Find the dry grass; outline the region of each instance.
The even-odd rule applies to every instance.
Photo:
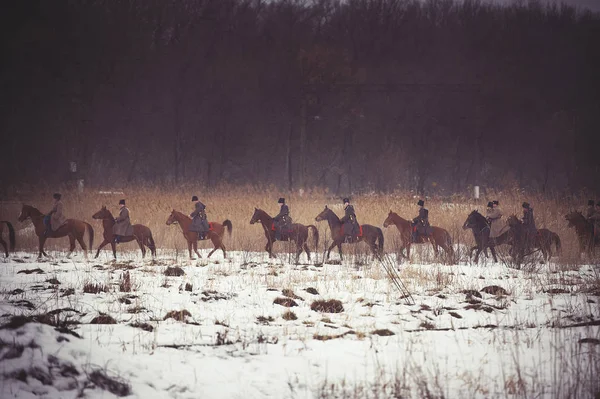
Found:
[[[328,300],[318,300],[314,301],[311,305],[311,310],[319,312],[330,313],[340,313],[344,311],[343,305],[341,301],[333,299]]]
[[[89,282],[84,284],[83,288],[83,292],[86,293],[97,294],[102,293],[109,292],[109,287],[103,284]]]
[[[219,222],[229,218],[233,224],[232,238],[226,236],[225,242],[229,250],[262,251],[264,247],[264,236],[261,226],[248,224],[255,207],[263,209],[273,216],[278,210],[276,199],[285,195],[295,222],[306,224],[314,224],[319,228],[321,235],[320,251],[330,235],[325,222],[317,223],[314,218],[326,204],[341,216],[343,212],[339,197],[321,189],[306,190],[303,194],[284,192],[273,187],[243,187],[223,186],[208,191],[195,186],[182,186],[175,190],[169,188],[138,187],[87,189],[84,193],[62,190],[67,216],[89,221],[96,230],[96,239],[101,233],[101,223],[90,218],[104,204],[115,214],[118,209],[117,203],[120,198],[127,199],[133,222],[146,225],[152,230],[158,249],[177,250],[187,255],[187,246],[177,225],[166,226],[165,222],[173,208],[185,213],[192,212],[190,196],[201,192],[201,199],[206,204],[209,220]],[[568,228],[563,216],[570,210],[583,208],[587,200],[587,195],[564,197],[525,193],[521,188],[499,192],[488,191],[478,202],[464,196],[454,196],[425,198],[432,224],[447,229],[453,237],[454,243],[473,244],[472,233],[461,228],[470,210],[477,209],[483,212],[488,200],[499,199],[505,216],[522,214],[521,203],[526,200],[534,206],[538,228],[545,227],[559,234],[563,243],[563,258],[569,263],[578,260],[575,232]],[[396,192],[387,194],[373,193],[351,196],[360,222],[381,227],[390,209],[407,219],[417,214],[416,197],[409,192]],[[16,220],[22,203],[31,204],[46,213],[51,205],[51,194],[58,189],[54,187],[45,192],[21,190],[7,198],[7,205],[0,208],[0,219],[11,221],[18,229],[27,226],[30,222],[20,223]],[[18,247],[32,251],[37,245],[37,240],[32,231],[17,231]],[[384,230],[386,252],[393,252],[398,241],[398,231],[393,225]],[[48,240],[47,249],[67,249],[68,240]],[[135,249],[135,243],[120,245],[121,250]],[[287,251],[289,246],[275,245],[275,251]],[[124,194],[100,194],[99,191],[122,192]],[[201,242],[200,248],[209,248],[211,243]]]

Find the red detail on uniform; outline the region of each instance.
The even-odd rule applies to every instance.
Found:
[[[271,231],[272,229],[272,231],[276,231],[275,224],[276,223],[272,223]]]
[[[416,232],[417,232],[417,226],[415,226],[417,225],[413,226],[413,231]]]
[[[213,231],[214,229],[214,224],[213,222],[209,222],[209,231]]]
[[[357,236],[362,237],[363,235],[363,226],[361,225],[359,225],[359,235]]]

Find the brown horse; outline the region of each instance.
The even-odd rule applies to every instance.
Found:
[[[325,206],[324,210],[314,219],[318,222],[326,220],[328,223],[333,241],[327,251],[326,261],[327,259],[328,261],[331,250],[337,246],[340,257],[343,260],[341,244],[344,243],[345,237],[342,230],[343,223],[341,222],[339,218],[332,210]],[[351,244],[363,241],[368,244],[371,250],[375,256],[379,257],[383,255],[384,239],[383,233],[381,229],[375,226],[365,224],[360,226],[361,234],[356,238],[358,239],[347,242]]]
[[[313,235],[315,242],[315,249],[318,249],[319,234],[316,226],[312,225],[305,226],[305,225],[295,223],[291,225],[291,230],[288,232],[281,232],[280,241],[295,241],[297,249],[296,254],[296,264],[299,260],[299,257],[303,250],[306,252],[309,262],[310,260],[310,251],[306,243],[308,239],[309,229],[312,229]],[[276,240],[275,236],[274,223],[274,219],[264,211],[256,208],[249,224],[253,224],[260,222],[263,228],[267,242],[265,248],[270,258],[274,258],[275,256],[272,251],[273,244]]]
[[[594,237],[594,224],[587,220],[581,212],[577,211],[574,211],[564,216],[568,223],[568,227],[575,229],[579,244],[580,252],[586,252],[591,259],[595,247],[600,245],[600,237]]]
[[[561,240],[557,234],[547,229],[538,229],[536,234],[532,237],[528,237],[526,233],[525,228],[522,221],[518,219],[515,215],[511,215],[507,220],[507,224],[510,226],[513,246],[511,250],[511,255],[515,258],[518,263],[522,262],[525,256],[531,254],[537,250],[541,250],[544,261],[548,261],[552,255],[552,244],[555,244],[557,254],[561,254]]]
[[[7,221],[0,221],[0,243],[3,247],[4,248],[6,257],[10,256],[9,255],[9,250],[7,246],[7,244],[2,237],[4,223],[7,226],[9,235],[10,252],[14,252],[16,244],[15,243],[15,231],[11,223]]]
[[[197,248],[197,243],[199,239],[198,232],[190,231],[189,229],[192,223],[192,219],[183,213],[173,210],[166,222],[167,226],[176,223],[180,225],[184,238],[187,240],[190,259],[193,259],[192,254],[192,246],[197,256],[201,258]],[[230,236],[233,228],[231,221],[227,219],[221,224],[214,222],[209,222],[210,230],[206,235],[204,241],[210,238],[215,248],[209,253],[208,258],[218,249],[222,249],[224,257],[226,257],[226,249],[223,243],[223,239],[226,227]]]
[[[404,256],[403,251],[405,248],[407,252],[406,259],[410,259],[410,249],[412,244],[421,244],[429,242],[432,244],[436,257],[439,255],[438,246],[442,248],[451,260],[455,254],[452,245],[452,239],[449,233],[443,228],[432,226],[432,235],[430,236],[419,235],[416,242],[412,242],[412,224],[407,220],[401,217],[397,213],[390,211],[383,224],[386,229],[390,224],[394,224],[400,232],[401,242],[400,254]]]
[[[91,217],[94,219],[98,219],[102,220],[104,241],[99,246],[95,258],[98,258],[101,249],[108,244],[111,244],[111,246],[114,258],[116,261],[116,247],[115,236],[113,233],[113,228],[115,221],[111,212],[104,206]],[[151,231],[148,227],[141,224],[136,224],[132,226],[133,228],[133,236],[121,236],[119,242],[120,243],[130,242],[131,241],[136,240],[142,252],[142,257],[144,257],[146,252],[146,246],[150,249],[153,257],[156,256],[156,248]]]
[[[52,231],[49,235],[45,235],[46,227],[43,220],[45,216],[37,209],[28,205],[23,205],[18,219],[21,223],[30,217],[35,228],[35,232],[39,240],[39,250],[38,259],[42,257],[42,253],[45,257],[49,256],[44,252],[44,245],[47,238],[59,238],[68,236],[70,243],[70,249],[67,256],[70,257],[75,248],[75,239],[79,243],[84,252],[85,257],[87,258],[87,249],[83,239],[87,227],[89,234],[89,245],[91,250],[93,244],[94,232],[93,228],[89,223],[75,219],[67,219],[65,223],[56,230]]]

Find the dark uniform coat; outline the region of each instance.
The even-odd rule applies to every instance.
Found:
[[[593,214],[587,219],[594,223],[594,235],[596,238],[596,240],[600,239],[600,210],[595,210]]]
[[[420,208],[418,216],[413,219],[413,224],[416,225],[418,233],[427,235],[431,231],[430,226],[428,218],[428,210],[424,208]]]
[[[343,234],[347,235],[358,236],[360,228],[356,216],[355,211],[352,205],[348,205],[345,209],[345,215],[340,220],[343,224]]]
[[[207,216],[205,211],[206,207],[202,202],[198,201],[195,204],[195,209],[190,215],[192,222],[189,229],[191,232],[205,233],[209,231],[209,224],[207,220]]]
[[[275,225],[275,229],[282,231],[287,231],[291,230],[292,219],[289,214],[289,208],[286,204],[282,204],[280,210],[279,214],[273,218]]]
[[[54,205],[54,206],[50,213],[50,220],[51,228],[54,232],[59,228],[64,224],[65,224],[67,219],[64,215],[63,209],[63,205],[62,201],[58,200]]]
[[[589,219],[594,215],[596,211],[594,206],[592,204],[590,207],[589,205],[586,211],[585,216],[588,220]]]
[[[529,209],[524,209],[523,214],[523,224],[528,235],[529,234],[533,234],[533,235],[537,234],[537,229],[535,223],[534,217],[533,208],[527,208]]]
[[[133,227],[130,221],[130,217],[128,207],[124,206],[120,209],[119,216],[115,220],[115,224],[113,227],[113,234],[121,236],[133,236]]]

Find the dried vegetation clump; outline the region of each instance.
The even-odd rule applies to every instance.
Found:
[[[191,317],[191,313],[187,310],[185,309],[181,309],[183,310],[174,310],[169,312],[164,316],[163,320],[166,320],[170,318],[174,319],[181,322],[184,322],[186,317]]]
[[[292,299],[287,297],[278,297],[272,302],[275,304],[280,305],[286,307],[294,307],[299,305]]]
[[[167,268],[164,273],[165,276],[181,276],[185,275],[185,273],[181,267],[176,266],[174,267],[167,267]]]
[[[93,283],[89,282],[84,284],[83,288],[83,292],[86,293],[96,294],[109,292],[109,289],[107,285],[98,283]]]
[[[340,313],[344,311],[343,305],[341,301],[333,299],[327,300],[318,300],[314,301],[311,305],[311,310],[324,313]]]

